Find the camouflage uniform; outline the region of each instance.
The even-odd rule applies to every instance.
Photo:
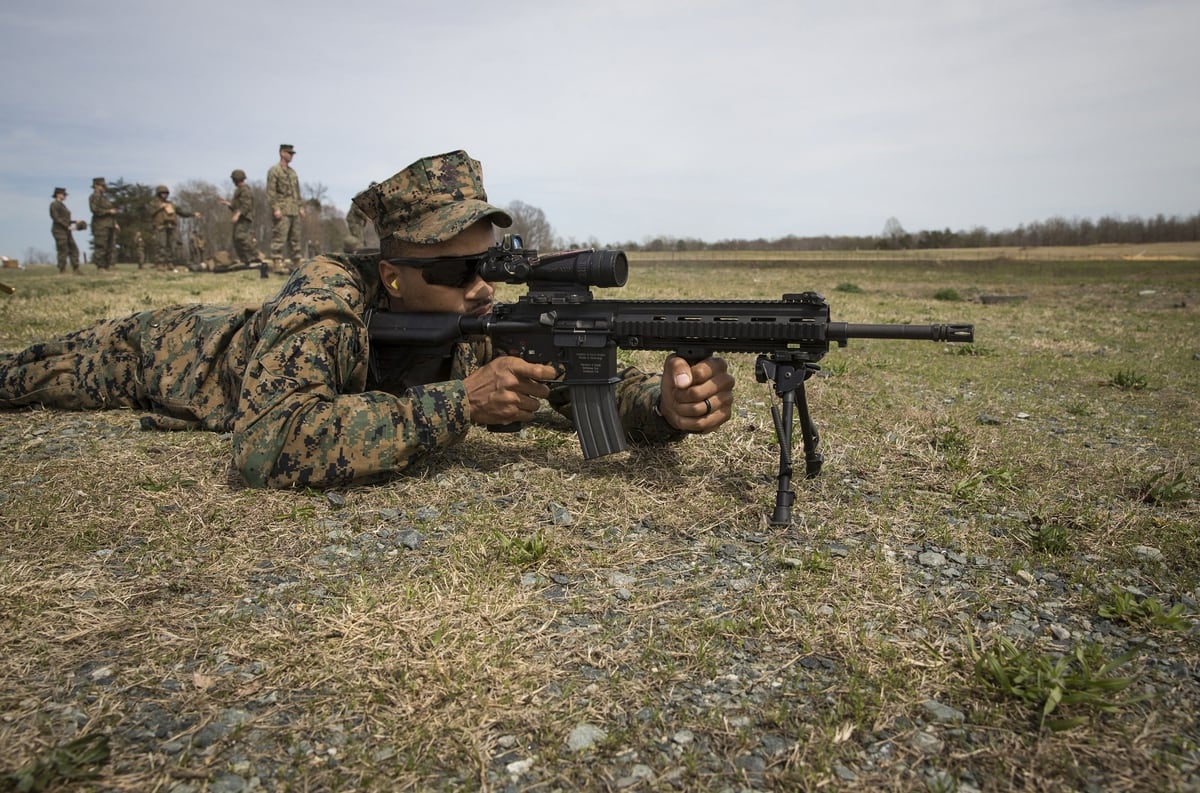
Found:
[[[253,195],[251,189],[245,182],[245,173],[238,170],[233,172],[236,186],[229,207],[236,218],[233,224],[233,245],[235,253],[241,263],[247,265],[258,258],[253,230]],[[236,179],[240,175],[240,184]]]
[[[134,241],[135,254],[139,270],[143,268],[145,263],[145,246],[141,231],[135,232]]]
[[[195,213],[180,209],[168,199],[169,191],[165,186],[160,186],[155,189],[159,204],[155,207],[152,217],[152,224],[157,238],[155,256],[157,266],[168,267],[172,265],[182,265],[186,264],[182,239],[179,230],[179,217],[188,218],[193,217]]]
[[[79,272],[79,252],[73,237],[70,212],[64,202],[55,198],[50,205],[49,210],[52,221],[52,235],[55,241],[57,260],[57,266],[60,273],[65,272],[68,261],[75,272]],[[65,199],[67,192],[61,188],[56,188],[55,195],[61,193]]]
[[[269,204],[272,214],[272,230],[271,255],[273,259],[280,260],[287,256],[295,266],[300,260],[300,245],[301,227],[299,214],[301,205],[301,197],[298,175],[294,169],[281,163],[277,163],[268,170],[266,190]],[[292,150],[292,146],[282,145],[281,150]],[[281,217],[275,218],[274,213],[278,209]]]
[[[202,232],[198,229],[192,231],[189,238],[190,246],[190,252],[189,263],[193,269],[203,264],[205,256],[205,240]]]
[[[102,190],[98,191],[94,189],[89,199],[89,206],[92,216],[91,224],[93,241],[93,261],[98,269],[108,269],[116,265],[116,248],[118,225],[116,219],[117,211],[113,203]],[[104,177],[98,177],[93,180],[93,187],[106,187]]]
[[[34,405],[65,409],[131,408],[145,412],[143,429],[202,429],[232,433],[234,462],[249,485],[275,487],[330,487],[375,480],[401,470],[421,456],[460,440],[469,429],[470,409],[463,379],[491,356],[486,342],[456,344],[443,381],[405,384],[404,372],[393,373],[388,390],[367,390],[382,385],[368,376],[370,344],[365,322],[366,309],[386,307],[375,255],[319,257],[296,270],[275,298],[258,309],[193,305],[148,311],[109,321],[0,358],[0,408]],[[684,437],[656,414],[661,378],[628,368],[617,388],[618,404],[627,433],[633,442],[665,442]],[[569,394],[560,387],[550,402],[569,416]]]

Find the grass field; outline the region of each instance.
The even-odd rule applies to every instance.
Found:
[[[1148,791],[1200,789],[1200,541],[1200,336],[1200,266],[1188,251],[985,258],[864,260],[750,255],[681,259],[634,256],[629,286],[598,297],[778,299],[784,292],[821,291],[841,322],[974,322],[972,346],[864,340],[830,352],[808,392],[827,460],[820,479],[800,482],[793,526],[769,527],[776,459],[769,388],[754,381],[752,356],[728,356],[738,380],[738,412],[721,431],[666,449],[640,449],[588,462],[553,414],[513,436],[480,432],[389,483],[328,492],[248,490],[230,468],[230,439],[212,433],[141,433],[133,413],[0,412],[0,776],[45,790],[711,790]],[[17,292],[0,296],[0,350],[10,351],[100,318],[175,302],[257,303],[283,283],[249,274],[140,273],[124,265],[113,275],[60,276],[45,267],[0,275]],[[633,362],[656,369],[662,356],[638,353]]]

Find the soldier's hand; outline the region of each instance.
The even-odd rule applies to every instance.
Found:
[[[700,433],[712,431],[731,418],[735,381],[724,360],[717,357],[711,357],[690,366],[682,358],[672,355],[665,361],[659,412],[676,429]]]
[[[530,421],[540,405],[541,401],[549,395],[549,388],[543,381],[553,380],[557,374],[556,369],[548,365],[529,363],[518,357],[504,356],[495,359],[471,374],[464,381],[470,406],[470,420],[476,424],[502,424]]]

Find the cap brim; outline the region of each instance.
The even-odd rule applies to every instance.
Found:
[[[492,223],[503,228],[510,227],[513,223],[512,217],[506,212],[486,202],[475,199],[450,203],[422,216],[417,222],[396,230],[392,236],[400,240],[420,244],[433,244],[447,241],[462,232],[481,219],[489,218]]]

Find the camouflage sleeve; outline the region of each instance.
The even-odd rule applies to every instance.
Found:
[[[682,440],[689,434],[672,426],[657,412],[661,396],[661,374],[650,375],[633,366],[621,371],[621,382],[616,385],[618,406],[628,440],[633,444],[654,445],[677,442]]]
[[[65,230],[70,230],[71,225],[70,212],[61,202],[55,201],[50,204],[50,212],[54,226],[58,227]]]
[[[235,192],[231,207],[231,210],[239,213],[239,217],[245,222],[251,219],[253,208],[253,198],[251,190],[243,184]]]
[[[270,168],[267,175],[266,192],[269,206],[272,212],[279,208],[280,196],[280,174],[278,166],[276,165]]]
[[[306,486],[323,487],[375,480],[404,468],[417,457],[460,439],[468,429],[466,392],[461,380],[412,388],[399,395],[376,391],[365,392],[369,339],[363,320],[363,287],[345,270],[331,277],[309,278],[315,268],[305,267],[295,273],[277,299],[263,309],[257,321],[262,324],[259,342],[244,376],[233,440],[235,463],[250,485],[276,487]]]

